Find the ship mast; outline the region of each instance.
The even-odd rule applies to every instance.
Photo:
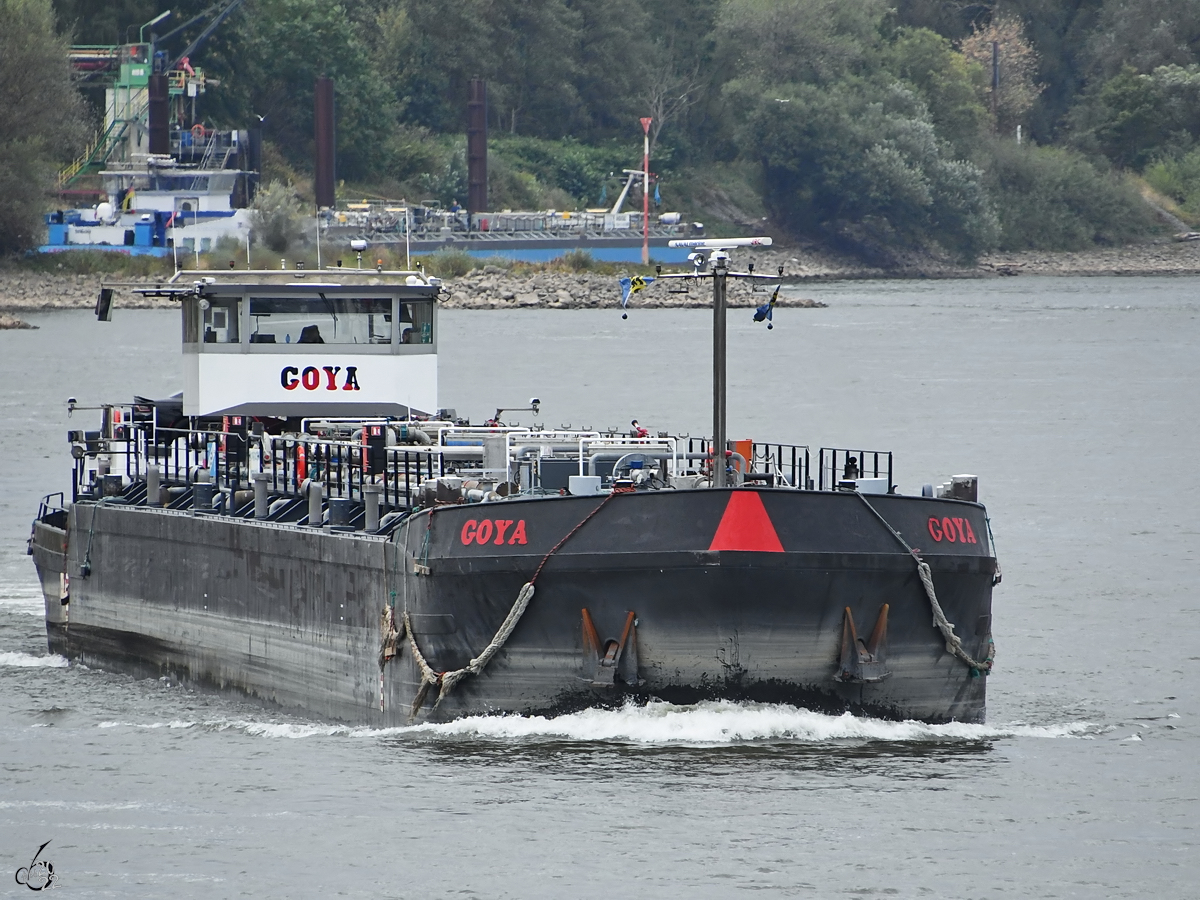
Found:
[[[747,238],[673,240],[668,243],[670,247],[696,250],[689,257],[694,267],[694,272],[662,275],[659,267],[658,276],[665,279],[684,279],[697,280],[711,277],[713,285],[713,403],[712,486],[719,489],[728,486],[728,481],[725,461],[728,441],[727,428],[727,278],[740,278],[771,281],[778,281],[782,276],[784,267],[780,266],[777,275],[755,274],[751,263],[746,272],[736,272],[729,269],[729,250],[741,247],[768,247],[773,243],[770,237]],[[704,251],[710,251],[706,262]]]

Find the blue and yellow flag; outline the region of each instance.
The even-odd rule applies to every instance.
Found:
[[[753,322],[761,322],[765,320],[768,322],[767,326],[768,330],[773,329],[773,310],[776,304],[781,286],[776,287],[774,292],[767,303],[757,307],[753,316]]]
[[[622,299],[621,304],[623,308],[626,308],[632,294],[642,291],[656,280],[655,277],[645,276],[638,276],[630,277],[626,276],[619,279],[622,293]]]

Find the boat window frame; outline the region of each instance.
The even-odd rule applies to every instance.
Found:
[[[366,348],[375,348],[372,352],[378,353],[380,348],[386,349],[397,345],[397,309],[395,296],[368,289],[352,296],[344,293],[327,298],[331,301],[344,301],[367,302],[384,301],[388,303],[386,314],[389,318],[390,336],[386,342],[342,342],[330,340],[322,333],[322,342],[314,344],[303,344],[303,348],[339,348],[339,352],[356,351]],[[255,321],[253,305],[256,301],[281,302],[298,299],[307,304],[311,298],[297,296],[280,291],[271,291],[269,285],[267,290],[247,292],[245,296],[246,320],[250,329],[247,333],[249,342],[255,343],[256,348],[280,345],[249,341],[249,336],[256,333],[255,327],[263,323]],[[290,343],[285,342],[281,345],[292,349],[301,345],[300,340]],[[280,315],[303,316],[299,313],[280,313]],[[372,314],[357,310],[353,315]],[[322,310],[314,308],[313,313],[322,314]],[[349,315],[343,310],[340,315]]]
[[[225,354],[343,356],[349,353],[365,355],[436,355],[438,351],[438,305],[436,293],[409,295],[403,285],[328,285],[330,291],[351,299],[390,299],[393,328],[390,344],[348,344],[252,343],[253,319],[250,312],[252,299],[266,297],[312,296],[314,285],[264,284],[217,285],[204,294],[211,302],[238,299],[240,307],[241,342],[237,343],[204,343],[200,333],[199,297],[184,298],[184,334],[186,339],[189,303],[194,304],[197,331],[195,343],[184,341],[185,351],[190,353]],[[428,303],[428,323],[430,327],[430,343],[405,344],[401,342],[405,325],[400,320],[401,304]]]
[[[241,348],[247,341],[242,339],[247,333],[245,329],[246,319],[246,297],[236,294],[219,294],[211,298],[203,298],[208,300],[209,306],[207,310],[203,308],[203,299],[198,305],[201,313],[198,322],[199,326],[199,344],[203,347],[214,347]],[[214,310],[217,306],[228,310],[231,306],[237,310],[231,321],[235,328],[235,340],[209,341],[205,340],[206,335],[205,314]],[[227,319],[226,331],[228,332],[230,319]]]

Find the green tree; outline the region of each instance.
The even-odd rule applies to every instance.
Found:
[[[337,171],[340,178],[357,179],[385,172],[396,121],[394,102],[371,66],[370,53],[343,7],[318,0],[255,0],[230,50],[229,88],[222,85],[231,117],[245,124],[263,116],[264,137],[277,145],[285,157],[307,169],[314,155],[313,95],[316,78],[323,75],[334,79],[337,132]]]
[[[651,24],[651,45],[648,50],[643,83],[638,88],[639,116],[648,114],[653,120],[650,134],[652,154],[664,129],[668,129],[669,140],[678,158],[709,154],[715,125],[712,116],[714,99],[719,96],[719,86],[728,76],[715,62],[717,43],[715,35],[721,0],[648,0],[646,7]]]
[[[927,106],[932,120],[939,134],[963,150],[978,139],[987,121],[987,112],[980,98],[985,79],[983,68],[956,52],[948,40],[924,28],[900,28],[884,52],[884,63],[889,71],[917,90]]]
[[[1143,75],[1165,65],[1187,66],[1200,61],[1200,4],[1192,0],[1105,0],[1097,18],[1097,23],[1088,38],[1085,51],[1087,70],[1094,81],[1105,81],[1116,75],[1127,65]]]
[[[813,85],[795,85],[784,99],[771,96],[780,89],[772,89],[758,99],[747,125],[746,143],[758,148],[763,168],[764,200],[774,219],[796,232],[832,238],[861,252],[886,257],[891,248],[929,248],[936,244],[967,259],[994,246],[997,235],[997,223],[982,181],[982,174],[972,163],[953,159],[937,136],[924,104],[909,90],[897,85],[877,95],[842,85],[824,89]]]
[[[72,82],[64,40],[56,35],[54,14],[49,0],[0,0],[0,253],[10,253],[38,245],[43,237],[42,217],[59,165],[79,149],[85,130],[82,101]]]
[[[842,81],[849,76],[862,75],[878,67],[878,49],[881,39],[880,31],[886,7],[882,0],[858,0],[848,3],[843,0],[725,0],[718,21],[724,61],[739,77],[753,79],[763,84],[798,83],[831,84]]]
[[[639,131],[638,118],[647,114],[641,95],[653,71],[653,64],[659,62],[651,36],[656,29],[643,0],[569,0],[569,5],[578,14],[578,31],[574,83],[584,114],[580,130],[593,139],[617,135],[635,136]]]
[[[1127,67],[1089,93],[1073,113],[1074,143],[1087,150],[1101,153],[1118,166],[1141,169],[1154,159],[1176,155],[1187,150],[1200,136],[1200,65],[1185,67],[1163,66],[1148,74],[1139,74],[1131,67]]]
[[[112,0],[99,4],[85,0],[56,0],[53,4],[59,29],[66,35],[81,43],[94,44],[120,44],[137,39],[136,32],[130,32],[129,27],[149,21],[161,11],[157,0]]]
[[[485,0],[460,0],[452,4],[438,0],[402,0],[380,11],[372,42],[376,68],[384,83],[396,98],[403,121],[441,131],[464,131],[466,124],[466,105],[469,79],[473,77],[489,78],[492,72],[489,60],[492,39]]]
[[[988,74],[988,102],[995,107],[996,116],[992,126],[1001,134],[1012,134],[1018,126],[1027,124],[1027,117],[1045,86],[1037,82],[1038,54],[1026,38],[1024,24],[1018,19],[1008,16],[993,16],[988,25],[977,29],[961,43],[962,52],[967,59],[983,68]],[[993,43],[996,47],[1000,72],[999,87],[995,97],[991,97],[991,77],[993,62]]]

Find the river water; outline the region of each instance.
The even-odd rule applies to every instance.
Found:
[[[66,897],[342,896],[411,898],[728,897],[745,892],[795,897],[1195,897],[1200,876],[1200,749],[1197,456],[1200,445],[1200,280],[1192,278],[1019,279],[839,284],[796,288],[829,308],[778,310],[769,333],[743,309],[730,313],[730,437],[893,450],[902,492],[967,471],[979,475],[1005,577],[993,600],[997,666],[989,681],[989,724],[938,726],[825,716],[790,707],[718,704],[583,713],[551,720],[487,719],[385,731],[337,727],[157,680],[134,680],[47,656],[36,577],[23,545],[41,494],[68,487],[67,428],[93,428],[94,413],[64,414],[68,395],[83,405],[180,389],[175,312],[117,310],[109,325],[79,311],[27,315],[40,331],[0,333],[0,773],[0,866],[25,867],[42,842]],[[441,401],[476,419],[539,396],[546,425],[624,426],[634,416],[650,428],[710,431],[710,312],[634,309],[626,322],[613,311],[443,311]]]

